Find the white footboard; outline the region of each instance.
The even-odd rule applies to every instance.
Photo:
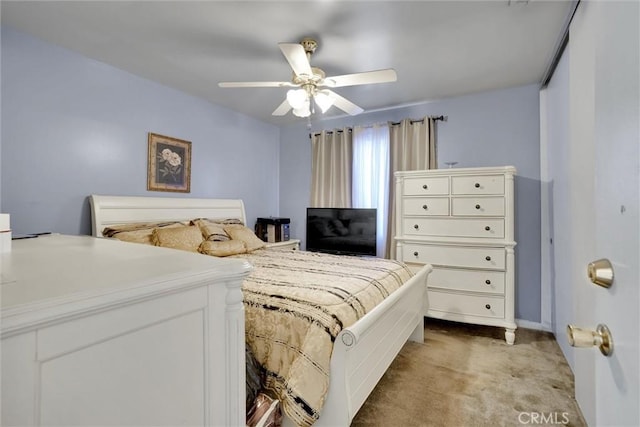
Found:
[[[332,354],[329,392],[319,420],[314,426],[348,426],[353,418],[400,350],[408,339],[419,342],[424,342],[424,306],[427,276],[433,268],[426,264],[413,278],[355,324],[345,329],[337,336]]]

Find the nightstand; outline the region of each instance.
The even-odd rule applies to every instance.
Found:
[[[266,243],[266,249],[285,250],[300,250],[300,239],[289,239],[291,240],[270,243]]]

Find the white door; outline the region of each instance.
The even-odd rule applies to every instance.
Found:
[[[640,36],[639,32],[640,10],[638,1],[616,2],[582,1],[571,24],[569,48],[570,74],[570,144],[573,152],[569,166],[572,179],[571,210],[578,213],[571,227],[572,251],[571,260],[575,326],[593,329],[599,324],[607,324],[613,338],[613,353],[606,358],[598,348],[582,348],[574,350],[574,366],[576,397],[589,426],[640,426],[639,364],[640,306],[640,219],[639,214],[640,172],[640,95]],[[587,263],[604,257],[611,261],[615,276],[612,286],[608,289],[591,283],[587,275]]]

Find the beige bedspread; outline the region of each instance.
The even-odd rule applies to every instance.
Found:
[[[310,426],[319,417],[329,385],[329,366],[334,340],[340,331],[354,323],[410,278],[412,274],[408,268],[399,262],[377,258],[347,257],[300,251],[282,251],[261,249],[249,254],[234,256],[247,259],[256,267],[243,286],[246,315],[246,339],[256,358],[266,370],[266,388],[278,396],[287,415],[300,426]]]

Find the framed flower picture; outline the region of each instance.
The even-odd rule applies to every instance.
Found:
[[[190,192],[191,152],[191,142],[157,134],[148,133],[148,173],[147,188],[149,191]]]

